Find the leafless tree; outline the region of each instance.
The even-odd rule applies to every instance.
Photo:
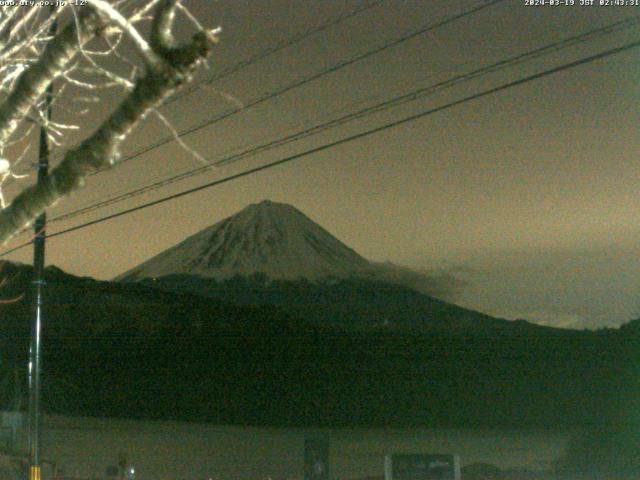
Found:
[[[0,244],[4,243],[61,198],[82,187],[87,176],[97,171],[117,165],[119,147],[136,126],[166,98],[192,79],[194,73],[205,61],[216,38],[217,29],[205,29],[178,0],[88,0],[84,2],[59,2],[54,9],[42,5],[46,2],[20,2],[16,0],[15,5],[0,9],[0,204]],[[56,80],[55,104],[67,101],[81,114],[102,98],[101,92],[110,89],[120,89],[125,93],[121,102],[95,129],[67,151],[51,172],[46,181],[26,188],[7,206],[1,191],[2,185],[10,179],[18,177],[15,166],[25,157],[34,129],[44,126],[50,142],[63,147],[72,132],[83,132],[77,122],[59,123],[49,120],[46,114],[47,87]],[[174,22],[183,20],[190,22],[196,31],[188,42],[178,44],[174,37]],[[137,61],[121,51],[134,47]],[[50,33],[52,21],[59,25],[55,34]],[[106,68],[104,59],[109,57],[110,66]],[[119,64],[114,68],[114,58]]]

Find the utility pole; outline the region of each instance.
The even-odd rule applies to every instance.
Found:
[[[29,463],[28,480],[41,480],[41,466],[40,451],[41,429],[40,397],[41,387],[41,360],[42,356],[41,337],[43,306],[44,268],[45,263],[46,213],[42,213],[35,221],[32,293],[33,306],[28,370],[29,392],[28,431]],[[39,185],[46,180],[49,172],[49,148],[46,125],[41,125],[40,132],[37,171],[37,181]],[[51,120],[53,95],[53,80],[46,90],[44,101],[45,117],[47,121]],[[49,30],[49,35],[54,36],[57,30],[57,23],[54,19]],[[55,6],[51,5],[50,15],[55,15]]]

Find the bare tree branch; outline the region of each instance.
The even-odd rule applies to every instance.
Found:
[[[137,80],[133,89],[103,124],[78,146],[67,153],[60,164],[52,171],[46,181],[27,188],[4,210],[0,211],[0,243],[6,242],[9,238],[31,222],[47,208],[63,197],[82,187],[87,175],[115,164],[118,158],[118,150],[123,141],[148,113],[184,83],[190,80],[198,66],[202,64],[210,51],[212,32],[197,32],[188,44],[176,47],[172,33],[176,4],[175,0],[160,0],[157,5],[150,38],[150,47],[160,60],[147,65],[145,75]],[[35,77],[36,85],[46,84],[41,77],[56,75],[62,70],[62,58],[67,62],[71,56],[71,45],[64,47],[58,39],[55,55],[49,50],[47,61],[39,62],[44,73]],[[14,99],[11,104],[17,104],[0,118],[0,134],[4,135],[10,121],[18,119],[28,110],[27,102],[21,99]],[[34,87],[25,80],[22,87],[23,95],[31,99],[36,96]],[[54,67],[49,66],[49,62],[56,62]]]
[[[133,41],[146,63],[153,67],[157,63],[163,61],[155,53],[144,38],[140,34],[133,24],[126,19],[119,11],[104,0],[88,0],[91,5],[92,5],[120,27]]]
[[[49,84],[57,77],[63,73],[65,67],[81,47],[81,44],[86,42],[98,34],[104,25],[99,16],[94,13],[88,13],[80,18],[80,31],[78,31],[75,24],[68,25],[62,32],[49,42],[44,51],[36,63],[28,67],[18,79],[15,87],[0,107],[0,144],[5,143],[16,129],[20,121],[27,117],[30,110],[45,92]]]

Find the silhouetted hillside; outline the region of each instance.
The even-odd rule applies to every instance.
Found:
[[[449,335],[520,335],[540,334],[577,336],[581,333],[536,325],[525,321],[510,321],[499,319],[440,300],[403,286],[359,278],[339,279],[311,282],[304,279],[294,280],[268,280],[266,276],[257,274],[250,277],[235,276],[224,281],[188,275],[172,275],[151,280],[147,279],[137,282],[153,288],[180,293],[188,293],[245,306],[274,305],[298,317],[323,325],[332,325],[347,329],[376,329],[427,332]]]
[[[619,421],[626,407],[638,405],[638,337],[634,323],[619,331],[577,332],[523,326],[517,333],[499,334],[503,329],[456,331],[380,328],[340,328],[335,321],[327,326],[269,305],[239,306],[194,295],[159,291],[140,284],[120,284],[70,276],[56,269],[48,269],[44,331],[44,404],[48,411],[75,414],[216,421],[244,424],[313,425],[533,426],[546,428]],[[0,362],[10,382],[12,369],[26,365],[30,310],[27,297],[0,307]],[[9,280],[3,288],[4,298],[12,298],[29,290],[29,268],[6,265],[3,271]],[[2,390],[4,404],[12,400],[11,388]]]

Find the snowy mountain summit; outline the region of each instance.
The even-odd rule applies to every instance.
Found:
[[[223,279],[237,275],[248,276],[260,272],[272,279],[295,279],[304,278],[311,280],[329,277],[346,277],[365,273],[373,268],[373,264],[348,247],[291,205],[266,200],[260,203],[249,205],[238,213],[223,220],[199,232],[120,276],[115,279],[133,281],[145,278],[153,278],[176,274],[185,274],[208,278]]]

